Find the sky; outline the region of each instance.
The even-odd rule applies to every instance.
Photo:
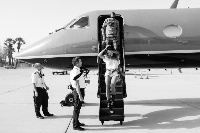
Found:
[[[95,10],[115,10],[120,9],[118,10],[127,9],[168,9],[175,0],[0,0],[0,44],[3,44],[6,38],[13,38],[22,37],[25,41],[27,45],[31,44],[47,36],[51,32],[56,30],[54,29],[58,29],[65,25],[71,20],[84,13]],[[179,0],[178,8],[200,8],[200,0]]]

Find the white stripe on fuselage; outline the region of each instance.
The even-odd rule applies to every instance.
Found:
[[[200,50],[172,50],[170,51],[146,51],[130,52],[125,52],[125,55],[132,55],[147,54],[163,54],[178,53],[176,54],[181,53],[200,53]],[[35,56],[19,57],[15,57],[18,59],[28,59],[43,58],[52,58],[67,57],[72,57],[81,56],[79,57],[84,56],[96,56],[99,54],[95,53],[81,53],[79,54],[67,54],[51,55],[47,55]]]

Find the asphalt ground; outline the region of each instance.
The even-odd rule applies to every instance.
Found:
[[[87,87],[85,100],[86,104],[82,107],[80,115],[80,121],[86,124],[84,132],[101,132],[116,133],[120,132],[127,133],[125,132],[148,133],[175,133],[179,132],[190,133],[196,133],[200,132],[200,70],[190,69],[183,69],[181,74],[178,70],[168,70],[160,69],[158,70],[151,70],[148,74],[148,79],[146,79],[146,70],[132,70],[126,73],[126,81],[128,97],[124,99],[125,105],[125,118],[123,124],[120,125],[119,121],[105,121],[103,126],[99,120],[99,100],[96,96],[98,82],[97,71],[92,71],[89,73],[90,83]],[[69,75],[52,75],[51,70],[49,69],[44,69],[45,78],[46,84],[50,87],[49,94],[49,112],[54,114],[56,116],[50,117],[45,117],[45,119],[36,119],[33,104],[33,88],[30,75],[35,70],[32,68],[28,68],[8,69],[0,68],[0,133],[51,133],[80,132],[73,130],[71,118],[72,118],[73,107],[61,107],[59,103],[65,96],[70,91],[66,88],[69,83]],[[141,76],[140,71],[144,74]]]

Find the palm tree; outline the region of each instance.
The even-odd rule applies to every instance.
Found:
[[[3,65],[7,64],[6,63],[7,51],[7,47],[3,47],[2,53],[2,57]]]
[[[25,40],[24,42],[23,38],[19,37],[15,39],[15,44],[17,44],[18,53],[21,47],[21,45],[25,44]]]
[[[3,62],[3,53],[2,48],[0,43],[0,68],[2,66]]]
[[[18,53],[21,47],[21,45],[25,44],[25,42],[23,38],[19,37],[15,39],[15,44],[17,44],[17,45]],[[15,63],[14,69],[15,68],[17,68],[18,64],[18,60],[16,58]]]
[[[13,65],[13,59],[12,55],[15,50],[14,51],[13,45],[14,45],[16,41],[15,40],[11,38],[7,38],[4,43],[5,46],[6,44],[7,48],[7,53],[9,61],[9,65]]]

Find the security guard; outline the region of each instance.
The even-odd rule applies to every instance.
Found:
[[[103,23],[101,31],[102,31],[103,41],[104,43],[105,41],[107,45],[109,45],[113,46],[116,51],[118,51],[118,47],[119,31],[119,21],[115,19],[115,15],[116,16],[114,12],[112,12],[110,16],[110,18],[105,19],[104,23]]]
[[[80,126],[85,126],[85,124],[84,123],[80,123],[78,119],[79,119],[80,110],[83,102],[83,97],[81,93],[80,86],[81,88],[81,84],[83,81],[81,80],[84,80],[85,81],[83,77],[82,78],[83,71],[80,69],[82,65],[82,61],[80,57],[76,57],[72,59],[72,65],[74,66],[71,72],[70,73],[70,82],[72,86],[73,90],[74,102],[73,120],[73,129],[76,130],[77,130],[81,131],[86,130]]]
[[[53,114],[50,114],[48,111],[48,99],[49,99],[48,95],[47,90],[49,90],[49,86],[48,88],[44,81],[44,75],[42,71],[43,68],[41,64],[39,63],[35,63],[35,65],[34,65],[37,70],[34,72],[33,72],[31,76],[34,89],[33,91],[34,93],[34,102],[36,117],[41,119],[45,119],[44,118],[40,113],[40,108],[42,104],[42,109],[44,116],[53,116]]]

